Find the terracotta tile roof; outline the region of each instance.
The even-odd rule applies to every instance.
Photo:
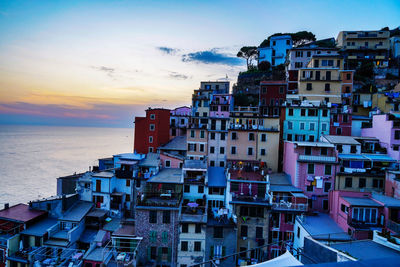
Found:
[[[13,206],[7,209],[4,209],[0,211],[0,218],[5,219],[16,221],[25,222],[23,223],[28,222],[47,213],[46,211],[42,211],[38,210],[30,209],[28,205],[24,204],[21,203]]]

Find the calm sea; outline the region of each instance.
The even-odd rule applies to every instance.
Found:
[[[88,170],[90,166],[97,165],[97,159],[119,153],[132,152],[133,142],[133,129],[125,128],[106,128],[27,126],[8,126],[0,125],[0,210],[4,203],[14,204],[27,202],[31,200],[50,196],[56,194],[56,178]]]

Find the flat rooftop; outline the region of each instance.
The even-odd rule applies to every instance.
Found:
[[[33,209],[30,209],[29,205],[21,203],[10,207],[8,209],[4,209],[0,211],[0,218],[8,220],[16,221],[21,222],[23,223],[28,222],[47,213],[46,211],[42,211]]]
[[[182,178],[182,169],[176,168],[165,168],[161,170],[160,170],[157,174],[151,177],[148,181],[148,182],[153,183],[169,183],[178,184],[183,183]]]
[[[185,160],[183,168],[186,169],[207,169],[207,162],[202,160]]]
[[[376,207],[381,207],[384,206],[375,201],[369,198],[365,197],[341,197],[345,200],[351,205],[353,206],[357,206]]]
[[[45,235],[49,229],[58,223],[57,219],[51,218],[47,218],[45,219],[40,221],[34,224],[23,231],[20,233],[27,235],[40,237]]]
[[[174,150],[185,151],[187,150],[186,143],[186,136],[177,136],[171,140],[166,144],[160,147],[159,149],[163,151],[164,150]]]
[[[158,167],[160,164],[160,158],[159,154],[155,153],[148,153],[144,159],[142,159],[138,165],[144,167]]]
[[[314,239],[319,240],[325,240],[329,239],[340,240],[351,240],[351,237],[341,229],[329,215],[320,213],[314,216],[304,216],[302,221],[300,217],[295,218],[303,227]]]
[[[338,243],[330,245],[330,247],[334,248],[360,260],[383,258],[391,257],[400,256],[400,251],[395,250],[375,242],[371,240],[359,240],[357,241],[348,242],[342,243]]]
[[[292,185],[292,184],[288,175],[284,173],[275,173],[273,174],[269,174],[270,184],[270,190],[273,192],[302,192],[302,190]],[[299,194],[298,197],[300,197]]]
[[[230,169],[229,172],[231,176],[230,177],[231,180],[256,181],[266,181],[263,175],[262,176],[260,172],[249,172],[238,170],[234,170]]]
[[[225,173],[225,169],[222,167],[209,167],[208,170],[208,187],[226,187],[227,183],[227,181]]]
[[[91,176],[93,177],[104,178],[112,178],[114,175],[113,171],[100,171],[102,172],[95,173]]]
[[[372,194],[372,198],[377,201],[384,204],[384,206],[392,208],[400,208],[400,200],[392,197],[376,193],[373,192]]]
[[[84,201],[78,201],[77,203],[72,206],[69,210],[67,210],[59,220],[64,221],[69,221],[78,222],[82,220],[90,211],[94,205],[93,203]]]
[[[355,145],[359,145],[361,144],[357,141],[356,141],[354,137],[350,136],[329,135],[323,135],[323,139],[324,137],[329,143],[336,144],[342,144]]]

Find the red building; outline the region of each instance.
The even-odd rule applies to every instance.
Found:
[[[262,81],[260,84],[260,95],[259,93],[260,109],[261,115],[273,117],[280,117],[280,108],[283,104],[286,98],[287,86],[286,81]]]
[[[150,108],[146,110],[146,117],[135,117],[135,125],[134,148],[135,153],[147,154],[149,152],[155,152],[159,146],[166,144],[169,140],[170,124],[170,110],[166,109],[159,108],[153,109]]]
[[[294,94],[298,93],[298,70],[289,70],[287,71],[288,89],[288,94]]]

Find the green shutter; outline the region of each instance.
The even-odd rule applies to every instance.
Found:
[[[151,247],[149,247],[147,248],[148,256],[147,254],[148,258],[149,262],[151,259]]]
[[[210,258],[212,259],[214,256],[214,246],[210,246]]]
[[[154,242],[153,243],[157,241],[157,232],[155,231],[150,231],[149,235],[150,233],[149,238],[150,242]]]
[[[226,247],[224,246],[222,246],[222,256],[225,256],[226,254]]]
[[[172,262],[171,253],[171,248],[168,248],[168,262]]]
[[[158,247],[158,251],[157,260],[159,262],[161,262],[162,258],[162,247]]]
[[[162,242],[164,243],[168,243],[168,232],[164,231],[162,234]]]

